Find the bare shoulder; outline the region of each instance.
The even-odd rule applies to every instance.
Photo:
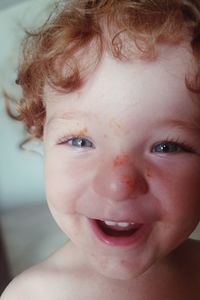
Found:
[[[42,292],[43,294],[44,289],[49,290],[50,283],[53,272],[48,267],[48,260],[31,268],[25,271],[18,276],[12,280],[4,292],[1,297],[1,300],[20,300],[31,299],[29,300],[36,299],[40,294],[39,300],[41,297]]]
[[[38,271],[34,270],[34,268],[31,268],[21,274],[12,280],[3,293],[1,297],[1,300],[23,300],[29,298],[31,297],[27,294],[31,294],[31,292],[39,279],[38,277],[39,273]],[[39,269],[39,265],[37,268]]]
[[[61,291],[63,295],[67,296],[67,292],[69,291],[69,287],[74,285],[73,278],[73,273],[74,267],[65,262],[68,260],[62,256],[66,253],[65,249],[61,249],[59,250],[45,261],[27,270],[15,278],[8,286],[2,295],[0,300],[15,300],[50,299],[57,299]]]

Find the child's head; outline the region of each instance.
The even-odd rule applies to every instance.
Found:
[[[74,1],[63,8],[59,15],[37,33],[31,36],[19,74],[19,82],[22,86],[25,98],[21,111],[21,118],[25,121],[33,135],[40,137],[44,136],[46,189],[49,206],[58,224],[85,255],[88,260],[100,273],[113,278],[130,278],[142,273],[158,260],[162,259],[187,238],[199,222],[200,212],[200,125],[200,108],[197,95],[190,90],[198,91],[200,12],[198,1],[162,1]]]
[[[194,80],[187,82],[189,88],[199,90],[200,46],[199,41],[200,32],[199,23],[200,18],[199,5],[197,0],[187,1],[174,0],[154,1],[126,1],[70,0],[61,2],[56,11],[45,25],[37,31],[28,35],[25,44],[17,81],[22,87],[25,100],[20,107],[21,118],[25,123],[33,136],[42,137],[45,117],[45,106],[43,102],[43,89],[45,84],[49,84],[66,93],[79,89],[84,83],[88,74],[95,69],[103,54],[108,53],[117,60],[125,60],[134,54],[145,59],[153,59],[157,52],[157,46],[163,44],[174,45],[186,40],[190,45],[196,61],[197,69]],[[137,54],[135,51],[134,42],[137,46]]]

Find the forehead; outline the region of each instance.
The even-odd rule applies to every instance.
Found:
[[[47,118],[55,114],[58,115],[68,111],[72,111],[77,110],[85,115],[86,111],[94,115],[103,111],[104,117],[113,118],[120,116],[125,113],[127,118],[131,118],[133,108],[138,110],[139,114],[144,117],[154,106],[162,119],[162,112],[158,112],[161,105],[163,112],[173,113],[178,110],[180,114],[183,108],[186,113],[185,106],[189,105],[188,114],[191,114],[190,105],[193,110],[193,104],[191,99],[195,96],[190,93],[185,84],[185,79],[186,75],[190,74],[193,64],[194,64],[190,49],[186,44],[181,44],[174,46],[163,46],[159,48],[159,55],[152,60],[143,60],[136,57],[130,60],[124,61],[120,61],[105,53],[99,65],[82,87],[78,90],[68,94],[61,94],[47,86],[45,89],[45,99],[47,111]]]

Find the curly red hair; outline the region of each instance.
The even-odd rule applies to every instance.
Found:
[[[43,92],[45,84],[49,84],[61,92],[69,93],[80,88],[84,83],[88,75],[98,64],[104,51],[108,51],[117,59],[127,59],[128,54],[125,48],[124,35],[129,43],[134,42],[139,50],[140,56],[144,59],[150,59],[156,56],[156,45],[163,43],[174,44],[187,40],[190,44],[198,67],[192,83],[186,82],[188,88],[194,92],[200,93],[199,75],[200,71],[200,0],[125,0],[121,1],[115,0],[72,0],[58,3],[56,9],[43,26],[34,32],[28,32],[23,45],[23,52],[19,69],[17,83],[21,85],[23,92],[23,98],[18,106],[19,115],[18,119],[25,123],[30,134],[34,137],[42,138],[43,132],[43,127],[45,119],[45,107],[43,99]],[[89,58],[87,64],[83,65],[83,57]]]

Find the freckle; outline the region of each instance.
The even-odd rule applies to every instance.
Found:
[[[117,155],[113,162],[113,166],[116,167],[121,165],[128,161],[128,155],[124,154],[122,155]]]

